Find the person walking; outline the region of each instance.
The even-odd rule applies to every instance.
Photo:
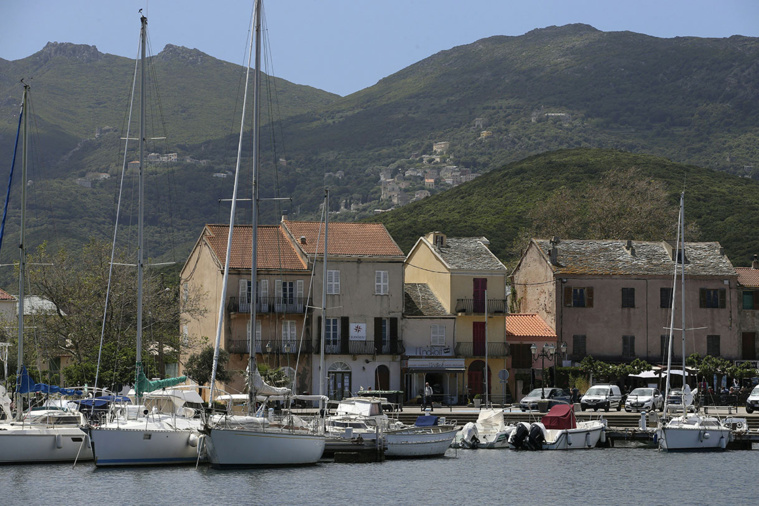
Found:
[[[426,381],[424,391],[423,408],[423,412],[428,405],[431,413],[433,409],[432,399],[433,391],[431,386]]]

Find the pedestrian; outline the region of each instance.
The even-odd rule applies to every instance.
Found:
[[[433,409],[432,400],[433,391],[431,386],[426,381],[424,391],[423,405],[422,412],[429,406],[431,413]]]

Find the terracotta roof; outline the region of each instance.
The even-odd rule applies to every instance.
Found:
[[[16,297],[13,296],[4,291],[5,290],[0,289],[0,300],[16,300]]]
[[[735,267],[738,274],[738,283],[743,286],[748,287],[759,287],[759,269],[755,269],[748,267]]]
[[[405,299],[404,316],[452,316],[445,309],[441,302],[437,298],[426,283],[404,283]]]
[[[484,270],[506,270],[505,267],[489,249],[486,245],[490,243],[483,237],[458,238],[446,237],[444,246],[438,247],[430,243],[424,239],[434,251],[436,251],[451,269]]]
[[[258,226],[257,244],[258,242],[257,259],[258,269],[302,270],[308,268],[301,259],[288,238],[280,226]],[[251,261],[252,225],[235,225],[234,230],[230,262],[230,268],[237,269],[250,269]],[[205,239],[208,243],[223,266],[225,262],[229,225],[206,225]]]
[[[538,314],[510,314],[506,316],[506,332],[508,337],[517,338],[525,338],[532,337],[544,339],[549,338],[557,339],[557,335],[555,331],[549,327]]]
[[[328,255],[333,256],[368,257],[397,257],[400,261],[405,258],[403,253],[383,225],[378,223],[360,223],[330,222],[329,226]],[[319,222],[287,221],[286,220],[281,223],[290,233],[297,246],[307,254],[311,255],[323,253],[323,223]],[[317,251],[317,237],[319,242],[319,251]],[[305,237],[305,244],[300,240]]]
[[[668,252],[668,245],[664,241],[654,242],[632,241],[632,251],[626,248],[627,240],[560,240],[557,245],[557,265],[552,265],[554,273],[570,275],[574,274],[591,275],[643,275],[672,276],[674,271],[674,262]],[[735,269],[718,242],[686,243],[685,248],[686,263],[685,268],[685,276],[736,276]],[[541,239],[532,240],[546,256],[550,258],[551,244],[549,240]]]

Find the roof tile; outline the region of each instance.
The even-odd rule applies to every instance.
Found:
[[[539,338],[543,339],[550,338],[556,339],[557,335],[555,331],[548,326],[542,318],[538,314],[528,313],[522,313],[518,314],[510,314],[506,316],[506,329],[507,337],[512,338]]]
[[[257,244],[257,263],[259,269],[303,270],[307,268],[280,226],[276,225],[258,226]],[[234,269],[250,269],[251,261],[252,225],[235,225],[234,230],[230,260],[230,267]],[[205,235],[207,241],[223,266],[225,261],[229,227],[228,225],[207,225]]]
[[[392,238],[383,224],[375,223],[361,223],[329,222],[328,256],[377,257],[396,257],[400,260],[404,259],[404,254]],[[321,222],[290,221],[286,220],[282,224],[289,231],[297,246],[307,254],[311,255],[323,253],[323,246],[324,228]]]

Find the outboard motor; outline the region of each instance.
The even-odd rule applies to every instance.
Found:
[[[533,423],[530,428],[529,433],[527,440],[527,445],[528,449],[535,451],[536,450],[542,450],[542,444],[545,438],[544,437],[543,428],[537,423]]]
[[[479,442],[478,435],[478,431],[475,423],[469,421],[462,429],[462,435],[461,444],[463,448],[474,449],[478,448]]]
[[[517,424],[515,429],[510,436],[509,443],[515,450],[527,449],[525,444],[530,430],[528,425],[522,422]]]

